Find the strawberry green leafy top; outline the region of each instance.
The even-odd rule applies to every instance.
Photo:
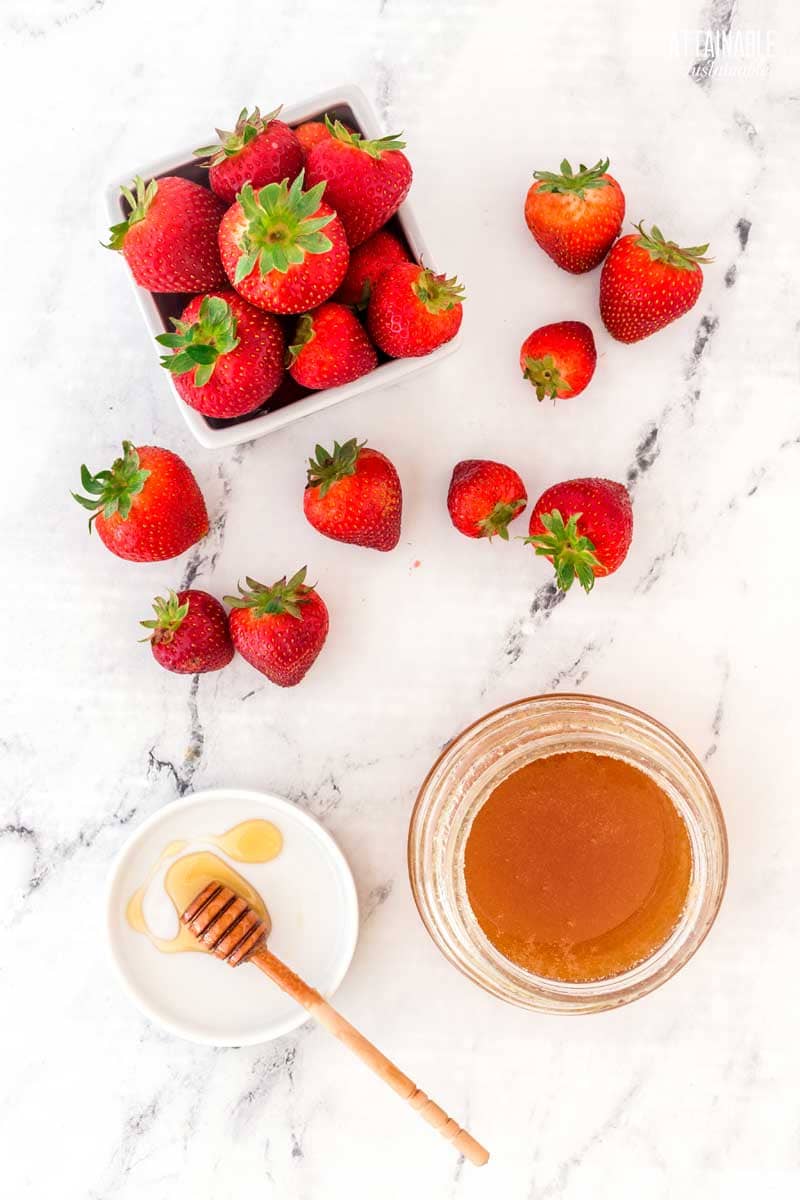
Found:
[[[548,354],[538,359],[526,355],[523,376],[535,387],[537,398],[540,402],[545,398],[556,398],[560,390],[568,390],[570,385],[560,374],[553,356]]]
[[[436,275],[430,269],[424,268],[412,285],[413,291],[430,313],[434,314],[448,311],[465,298],[464,286],[459,284],[456,277],[447,278],[443,275]]]
[[[211,379],[219,358],[235,349],[239,344],[236,319],[228,303],[219,297],[205,296],[201,303],[198,319],[193,323],[188,323],[175,318],[170,318],[176,332],[157,335],[156,342],[179,352],[162,356],[161,365],[174,374],[183,374],[194,370],[193,382],[195,387],[201,388]]]
[[[274,111],[262,116],[257,106],[250,114],[245,107],[240,113],[233,131],[216,129],[220,142],[197,149],[192,153],[196,156],[204,157],[211,156],[208,166],[217,166],[229,158],[235,156],[260,134],[266,131],[271,121],[279,116],[283,106],[278,106]]]
[[[240,609],[251,608],[255,616],[259,618],[269,615],[279,615],[285,613],[302,620],[301,604],[308,603],[308,595],[314,589],[304,583],[308,568],[304,567],[287,581],[285,576],[269,587],[246,576],[247,590],[239,584],[240,597],[225,596],[224,601],[232,607]]]
[[[155,619],[141,620],[140,625],[147,629],[154,630],[153,634],[141,640],[146,641],[157,640],[161,642],[171,641],[174,635],[180,627],[189,611],[189,600],[181,604],[174,590],[170,589],[167,600],[160,596],[156,596],[152,606],[155,613]]]
[[[379,160],[384,152],[402,150],[407,144],[402,140],[402,134],[389,135],[376,139],[365,139],[361,134],[351,131],[339,120],[331,121],[327,113],[324,118],[326,127],[333,138],[342,143],[364,152],[374,159]]]
[[[593,167],[587,168],[584,164],[580,164],[578,172],[574,172],[568,160],[564,159],[560,165],[560,174],[541,171],[534,171],[534,179],[543,184],[538,191],[563,194],[573,193],[584,199],[585,190],[608,187],[608,180],[603,178],[609,167],[611,161],[607,158],[597,162]]]
[[[635,225],[640,235],[636,242],[637,246],[647,251],[652,261],[662,261],[676,268],[693,271],[698,269],[698,264],[706,264],[714,261],[705,256],[710,244],[693,247],[681,248],[675,242],[666,240],[658,227],[653,224],[650,235],[645,233],[642,222]]]
[[[335,441],[332,454],[319,444],[315,447],[315,457],[309,459],[306,489],[320,486],[320,496],[324,498],[333,484],[348,476],[355,475],[359,454],[366,442],[359,443],[356,438],[351,438],[342,445]]]
[[[332,248],[331,240],[320,232],[334,217],[333,212],[320,217],[313,217],[319,208],[326,183],[322,181],[307,191],[303,192],[304,172],[302,170],[289,187],[289,179],[267,185],[255,193],[250,183],[244,186],[237,198],[248,223],[239,243],[243,253],[237,264],[234,283],[238,284],[258,266],[262,277],[274,269],[284,275],[291,265],[303,264],[306,254],[324,254]]]
[[[123,441],[123,457],[116,459],[110,470],[103,470],[92,476],[85,464],[81,466],[81,480],[83,488],[91,495],[86,497],[73,492],[72,496],[81,505],[93,514],[89,521],[90,532],[92,523],[101,511],[106,520],[117,513],[124,521],[129,516],[133,497],[142,491],[151,471],[140,469],[138,452],[131,442]]]
[[[524,539],[525,543],[534,545],[536,555],[551,557],[556,573],[556,582],[561,591],[568,591],[576,577],[587,594],[592,590],[595,580],[595,569],[601,566],[595,554],[595,546],[590,539],[579,534],[578,523],[582,513],[571,514],[565,526],[560,510],[555,509],[550,513],[541,513],[539,519],[547,532],[530,536]]]
[[[128,215],[123,221],[111,226],[109,243],[102,243],[107,248],[117,251],[121,250],[126,236],[131,226],[143,220],[157,193],[158,187],[157,181],[153,178],[146,186],[141,176],[136,176],[131,187],[121,186],[120,191],[130,208]]]
[[[509,541],[508,525],[520,511],[525,508],[526,502],[523,498],[507,502],[498,502],[488,516],[478,522],[482,535],[490,539],[498,534],[502,540]]]
[[[315,337],[313,318],[309,312],[300,316],[297,323],[292,341],[287,350],[287,367],[291,364],[298,356],[303,347]]]

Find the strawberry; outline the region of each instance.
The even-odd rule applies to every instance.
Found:
[[[290,687],[299,683],[317,658],[326,639],[329,623],[327,608],[315,589],[305,584],[305,566],[287,582],[285,576],[269,587],[247,577],[247,591],[239,585],[240,597],[226,596],[225,600],[233,609],[229,617],[231,635],[235,648],[249,663],[279,686]]]
[[[601,274],[599,303],[601,316],[608,331],[616,340],[626,343],[636,342],[656,332],[689,311],[695,304],[703,286],[703,273],[700,265],[713,261],[705,256],[709,244],[688,248],[679,248],[674,242],[665,240],[658,227],[653,226],[650,236],[646,234],[641,223],[636,226],[638,233],[624,236],[614,246],[605,263]]]
[[[303,190],[304,175],[302,170],[290,187],[287,181],[270,184],[256,193],[248,183],[223,218],[219,233],[222,261],[234,287],[249,302],[268,311],[287,314],[305,312],[329,298],[342,282],[348,266],[349,250],[343,227],[333,210],[320,200],[326,184],[321,183],[307,191]]]
[[[327,180],[326,198],[336,211],[345,229],[350,247],[357,246],[388,221],[406,197],[412,183],[412,171],[409,161],[402,152],[405,143],[396,135],[366,141],[360,134],[351,132],[338,120],[332,123],[326,115],[325,123],[331,137],[318,141],[309,154],[307,161],[307,175],[310,186]]]
[[[375,283],[368,307],[367,322],[369,332],[376,345],[389,356],[396,358],[426,355],[453,338],[458,331],[462,318],[463,286],[453,277],[449,279],[413,263],[400,263],[383,274]]]
[[[254,411],[272,395],[283,378],[284,336],[279,322],[275,317],[251,306],[235,292],[229,289],[193,298],[184,310],[180,320],[171,318],[176,331],[156,336],[156,341],[174,351],[162,357],[161,364],[172,373],[175,386],[185,403],[207,416],[218,418],[232,418]]]
[[[339,386],[355,380],[374,369],[378,362],[377,354],[360,322],[349,307],[328,301],[313,312],[300,317],[289,352],[289,373],[303,388],[322,389]]]
[[[257,188],[286,179],[293,180],[303,167],[304,157],[302,148],[293,130],[277,118],[281,110],[281,106],[262,117],[258,106],[249,115],[246,108],[241,111],[233,131],[216,130],[221,142],[194,151],[194,155],[208,158],[210,188],[228,204],[232,203],[243,186],[248,183]]]
[[[526,196],[525,219],[534,239],[560,268],[576,274],[592,270],[603,260],[620,231],[625,211],[625,197],[617,181],[607,173],[609,162],[607,158],[588,168],[581,164],[578,173],[574,174],[568,160],[561,161],[561,174],[537,171]]]
[[[235,652],[229,629],[227,613],[218,600],[205,591],[190,589],[176,593],[170,589],[167,599],[157,596],[153,604],[155,619],[144,620],[139,623],[153,632],[146,640],[150,642],[153,656],[162,667],[175,673],[196,674],[219,670],[229,664]]]
[[[220,224],[226,204],[206,188],[189,180],[174,176],[151,180],[147,185],[137,175],[131,188],[122,187],[121,192],[130,210],[125,220],[111,227],[107,248],[122,252],[137,283],[153,292],[201,292],[226,283],[217,240]]]
[[[310,524],[322,534],[334,540],[384,551],[391,551],[399,543],[402,511],[402,489],[397,470],[387,457],[354,438],[341,445],[335,441],[332,454],[317,444],[315,458],[310,458],[303,504],[305,514]]]
[[[489,460],[463,460],[454,467],[447,497],[447,506],[453,524],[458,531],[470,538],[491,538],[497,535],[508,541],[508,526],[526,506],[527,492],[518,473],[506,465]]]
[[[538,400],[571,397],[583,391],[594,374],[597,356],[593,333],[587,325],[578,321],[562,321],[543,326],[533,331],[523,343],[520,352],[520,364],[523,375],[535,389]]]
[[[537,555],[543,555],[555,566],[557,586],[564,591],[568,590],[576,576],[587,594],[592,589],[595,579],[613,573],[624,561],[631,543],[633,522],[630,495],[623,484],[601,478],[582,478],[559,483],[547,489],[536,503],[530,519],[529,536],[525,541],[535,546]]]
[[[295,127],[294,132],[306,156],[321,141],[327,140],[332,136],[324,120],[322,121],[312,120]],[[344,126],[348,133],[353,132],[348,125]]]
[[[93,513],[89,521],[90,532],[94,523],[101,540],[111,552],[124,559],[141,562],[160,561],[178,556],[207,534],[209,526],[205,502],[192,472],[182,459],[169,450],[151,446],[135,447],[126,440],[123,444],[123,457],[116,460],[111,468],[92,475],[84,464],[81,468],[82,487],[90,494],[88,498],[72,492],[74,500]]]
[[[343,283],[336,295],[336,300],[362,308],[366,308],[374,284],[389,268],[401,262],[409,262],[409,256],[400,240],[388,231],[381,229],[351,252],[349,267]]]

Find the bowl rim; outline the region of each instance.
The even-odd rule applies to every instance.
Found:
[[[724,813],[716,791],[701,761],[682,738],[661,721],[635,706],[599,694],[576,692],[544,692],[518,698],[488,711],[471,722],[444,745],[422,781],[410,816],[407,839],[407,865],[410,888],[419,917],[429,936],[440,953],[470,981],[498,999],[541,1015],[582,1015],[609,1011],[641,999],[659,989],[690,962],[706,939],[715,922],[726,893],[729,874],[730,849]],[[430,921],[421,897],[414,850],[423,802],[430,782],[448,755],[478,727],[509,711],[540,702],[555,704],[595,703],[613,711],[642,720],[671,741],[700,775],[707,791],[719,837],[721,868],[714,910],[688,954],[679,962],[674,971],[668,972],[634,995],[611,998],[609,1003],[589,1006],[534,1007],[499,994],[464,969],[453,955]]]
[[[115,926],[118,922],[117,893],[122,872],[129,858],[168,814],[185,811],[210,800],[234,799],[261,804],[267,802],[308,828],[319,840],[335,864],[338,878],[344,889],[343,922],[343,950],[325,994],[328,998],[337,991],[351,966],[358,939],[360,923],[357,891],[351,868],[336,840],[316,818],[284,797],[265,790],[221,786],[199,790],[169,802],[150,814],[125,840],[115,855],[108,873],[104,899],[106,952],[114,973],[127,997],[146,1018],[173,1035],[197,1044],[222,1047],[240,1047],[267,1043],[292,1031],[310,1019],[305,1010],[298,1006],[297,1012],[260,1030],[238,1037],[224,1037],[186,1028],[181,1022],[164,1015],[134,983],[130,972],[126,971],[117,947],[118,937]]]

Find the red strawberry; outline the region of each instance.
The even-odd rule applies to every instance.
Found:
[[[210,417],[219,418],[237,417],[255,410],[273,394],[283,378],[284,334],[276,318],[250,305],[235,292],[229,289],[193,298],[183,312],[180,320],[172,319],[176,332],[157,335],[156,341],[174,351],[162,357],[161,364],[173,374],[174,383],[182,399],[191,407]]]
[[[305,566],[287,582],[285,577],[268,587],[248,577],[246,581],[249,591],[239,587],[240,597],[225,597],[225,602],[232,606],[229,621],[234,646],[249,663],[279,686],[290,687],[299,683],[317,658],[326,639],[329,623],[327,608],[314,588],[305,585]]]
[[[655,225],[648,237],[641,224],[636,226],[638,233],[624,236],[616,243],[604,264],[601,275],[599,303],[601,316],[608,331],[616,340],[626,343],[636,342],[656,332],[687,312],[693,307],[702,289],[703,273],[700,265],[713,261],[705,256],[709,244],[688,248],[680,248],[673,242],[666,240]]]
[[[176,593],[170,589],[167,599],[157,596],[153,604],[155,619],[140,621],[142,626],[153,631],[149,638],[154,659],[164,668],[176,673],[196,674],[218,670],[226,666],[233,659],[234,649],[229,629],[227,613],[218,600],[205,591],[190,589]]]
[[[359,134],[348,131],[340,121],[332,122],[326,116],[325,123],[332,137],[320,141],[312,148],[307,161],[307,175],[310,186],[327,181],[326,199],[336,211],[345,229],[350,247],[357,246],[388,221],[406,197],[412,183],[412,169],[402,150],[406,144],[395,135],[367,141]]]
[[[531,515],[528,542],[535,546],[537,555],[544,555],[555,567],[558,587],[564,591],[568,590],[576,576],[587,593],[592,589],[596,578],[608,575],[617,570],[625,559],[632,540],[633,519],[629,493],[623,484],[600,478],[584,478],[559,483],[546,490],[538,500]]]
[[[135,447],[126,440],[123,444],[124,457],[117,459],[110,469],[92,475],[84,464],[81,468],[82,487],[90,494],[88,498],[72,492],[75,501],[94,513],[89,522],[90,531],[93,522],[102,541],[113,553],[124,559],[141,562],[159,561],[176,557],[207,534],[209,527],[206,505],[193,474],[183,460],[169,450],[150,446]]]
[[[525,218],[532,235],[543,250],[563,269],[576,274],[592,270],[602,261],[620,231],[625,211],[625,197],[619,185],[607,171],[610,162],[606,158],[588,169],[581,163],[578,174],[574,174],[568,160],[561,161],[561,174],[537,171],[526,196]]]
[[[318,444],[315,458],[310,458],[304,497],[304,512],[311,525],[324,535],[335,540],[384,551],[391,551],[399,543],[402,511],[402,488],[395,466],[381,453],[351,439],[342,445],[335,443],[331,454]]]
[[[371,371],[377,366],[378,356],[363,327],[349,307],[328,301],[313,312],[300,317],[289,352],[289,373],[303,388],[322,389],[339,386],[357,379]]]
[[[232,203],[243,186],[248,182],[255,188],[286,179],[292,180],[302,170],[304,159],[302,148],[293,130],[278,118],[280,107],[262,117],[257,107],[249,115],[246,108],[240,112],[234,131],[217,130],[221,142],[193,151],[196,156],[209,157],[209,182],[212,190],[228,204]]]
[[[369,332],[376,345],[388,355],[395,358],[426,355],[453,338],[458,331],[462,318],[463,286],[453,277],[449,279],[413,263],[401,263],[385,272],[375,283],[368,308],[367,322]]]
[[[226,283],[217,240],[220,223],[225,210],[224,202],[207,189],[186,179],[170,176],[152,180],[146,185],[141,177],[136,176],[132,189],[122,187],[122,194],[130,208],[127,219],[111,227],[108,248],[122,252],[137,283],[153,292],[201,292]]]
[[[378,278],[393,266],[401,262],[409,262],[409,256],[399,238],[382,228],[351,252],[349,267],[344,280],[335,298],[343,303],[365,308],[370,298],[371,290]]]
[[[543,326],[533,331],[523,343],[520,352],[520,364],[523,375],[535,389],[539,402],[545,398],[566,398],[576,395],[585,389],[594,374],[597,356],[593,333],[587,325],[578,321],[563,321]]]
[[[347,270],[349,251],[343,227],[333,210],[320,200],[326,184],[321,183],[307,191],[303,190],[303,171],[292,183],[269,184],[256,193],[248,183],[242,190],[237,201],[228,210],[220,225],[219,238],[222,260],[235,289],[251,303],[268,311],[287,314],[304,312],[315,307],[331,296],[341,283]]]
[[[452,523],[459,532],[470,538],[491,538],[496,534],[508,541],[508,526],[526,506],[527,492],[518,473],[506,465],[489,460],[463,460],[455,465],[448,492],[447,503]]]
[[[295,134],[306,156],[321,141],[327,140],[332,136],[324,121],[308,121],[294,128]],[[349,126],[344,125],[348,132],[352,132]]]

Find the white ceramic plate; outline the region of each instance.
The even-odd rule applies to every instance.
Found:
[[[125,916],[126,904],[166,845],[177,838],[197,842],[203,835],[222,833],[243,820],[261,818],[275,822],[284,837],[283,851],[273,860],[263,864],[233,863],[263,896],[273,921],[269,947],[323,995],[330,996],[342,982],[352,958],[358,934],[358,907],[355,887],[348,864],[331,836],[311,817],[287,801],[269,794],[238,789],[216,789],[199,792],[170,804],[146,820],[123,847],[111,871],[107,902],[107,926],[112,959],[126,992],[145,1015],[174,1034],[196,1042],[220,1046],[237,1046],[261,1043],[289,1032],[306,1020],[306,1013],[253,966],[232,967],[204,953],[163,954],[129,926]]]
[[[373,371],[350,384],[309,394],[273,411],[239,419],[226,425],[213,425],[201,414],[184,403],[174,387],[170,373],[159,365],[157,369],[165,388],[171,391],[190,430],[201,445],[211,449],[250,441],[356,395],[397,382],[408,375],[432,365],[456,350],[461,342],[458,336],[427,356],[383,362]],[[298,104],[282,108],[281,119],[292,125],[319,118],[326,112],[343,111],[346,120],[348,109],[363,134],[370,138],[384,136],[378,117],[363,92],[355,86],[345,85]],[[106,206],[110,225],[124,218],[126,211],[121,201],[120,185],[129,185],[135,174],[147,179],[170,173],[188,174],[197,178],[202,174],[191,147],[165,159],[132,169],[106,189]],[[173,328],[159,306],[163,299],[138,286],[123,261],[120,268],[127,275],[147,327],[153,337]],[[407,200],[398,210],[397,220],[416,260],[435,270],[435,263]],[[195,145],[208,141],[207,132],[198,131]],[[163,349],[153,340],[153,355],[163,355]]]

